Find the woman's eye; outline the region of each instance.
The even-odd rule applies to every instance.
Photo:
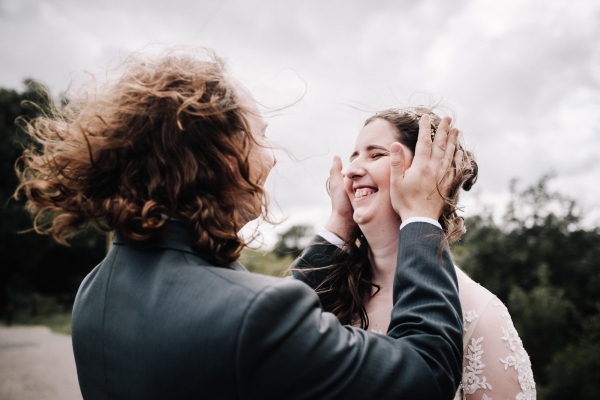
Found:
[[[381,157],[385,156],[385,154],[381,153],[374,153],[370,156],[372,157],[370,158],[377,159]]]

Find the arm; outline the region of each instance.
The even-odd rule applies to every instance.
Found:
[[[410,398],[445,399],[452,398],[460,380],[462,357],[462,317],[457,292],[456,277],[447,246],[440,259],[437,254],[441,239],[440,230],[428,224],[413,223],[402,230],[394,291],[394,308],[388,336],[377,335],[354,328],[341,326],[333,314],[323,313],[316,296],[308,287],[292,280],[286,280],[261,292],[249,308],[239,335],[237,357],[239,390],[242,398],[333,398],[356,399],[372,398],[385,399]]]
[[[461,384],[467,400],[479,400],[485,394],[492,399],[510,399],[521,398],[534,399],[536,395],[535,386],[530,361],[506,308],[495,296],[480,315],[473,315],[470,324],[477,324],[468,339],[464,364],[465,369]]]
[[[337,262],[336,258],[345,256],[339,250],[337,246],[330,243],[319,235],[315,235],[308,246],[299,257],[295,260],[291,266],[292,273],[294,278],[303,282],[315,290],[323,283],[332,271],[327,267]],[[319,298],[324,309],[329,311],[329,305],[334,299],[327,293],[321,293]]]

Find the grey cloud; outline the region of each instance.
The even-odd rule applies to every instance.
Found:
[[[347,159],[359,129],[370,112],[361,112],[343,104],[359,104],[359,108],[376,109],[407,102],[413,94],[424,90],[448,102],[457,110],[459,127],[464,129],[468,146],[475,147],[482,170],[478,185],[485,197],[504,198],[511,178],[516,176],[531,181],[554,167],[558,174],[580,177],[597,168],[597,135],[580,158],[563,160],[551,146],[572,133],[574,146],[583,146],[584,136],[561,124],[560,110],[577,98],[577,89],[600,94],[600,71],[596,65],[600,56],[600,8],[580,0],[556,2],[536,10],[532,1],[510,1],[493,5],[505,12],[498,33],[483,31],[492,21],[479,14],[486,7],[475,0],[448,2],[437,0],[419,1],[287,1],[266,0],[247,2],[239,0],[217,1],[100,0],[92,3],[73,0],[0,0],[0,36],[12,39],[0,42],[0,86],[15,86],[28,75],[48,82],[55,92],[66,89],[69,74],[85,70],[101,71],[108,63],[149,43],[181,43],[213,46],[228,59],[233,74],[251,86],[259,86],[261,99],[268,105],[278,105],[303,93],[303,84],[291,75],[281,78],[278,74],[291,69],[307,82],[308,91],[303,101],[272,121],[269,135],[306,161],[281,163],[272,179],[274,194],[285,212],[307,209],[307,215],[316,216],[315,209],[329,209],[323,186],[333,153]],[[590,108],[590,119],[600,118],[600,112]]]

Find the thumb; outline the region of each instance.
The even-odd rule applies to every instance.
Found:
[[[343,167],[342,162],[339,156],[335,155],[333,158],[333,162],[331,167],[330,170],[330,179],[333,179],[337,180],[339,176],[341,180],[342,174],[341,172]]]
[[[398,183],[402,182],[404,175],[404,152],[402,147],[399,142],[394,142],[391,146],[391,180]]]

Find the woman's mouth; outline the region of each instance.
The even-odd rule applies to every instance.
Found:
[[[362,198],[368,196],[372,194],[377,193],[377,190],[372,188],[359,188],[355,190],[355,199]]]

